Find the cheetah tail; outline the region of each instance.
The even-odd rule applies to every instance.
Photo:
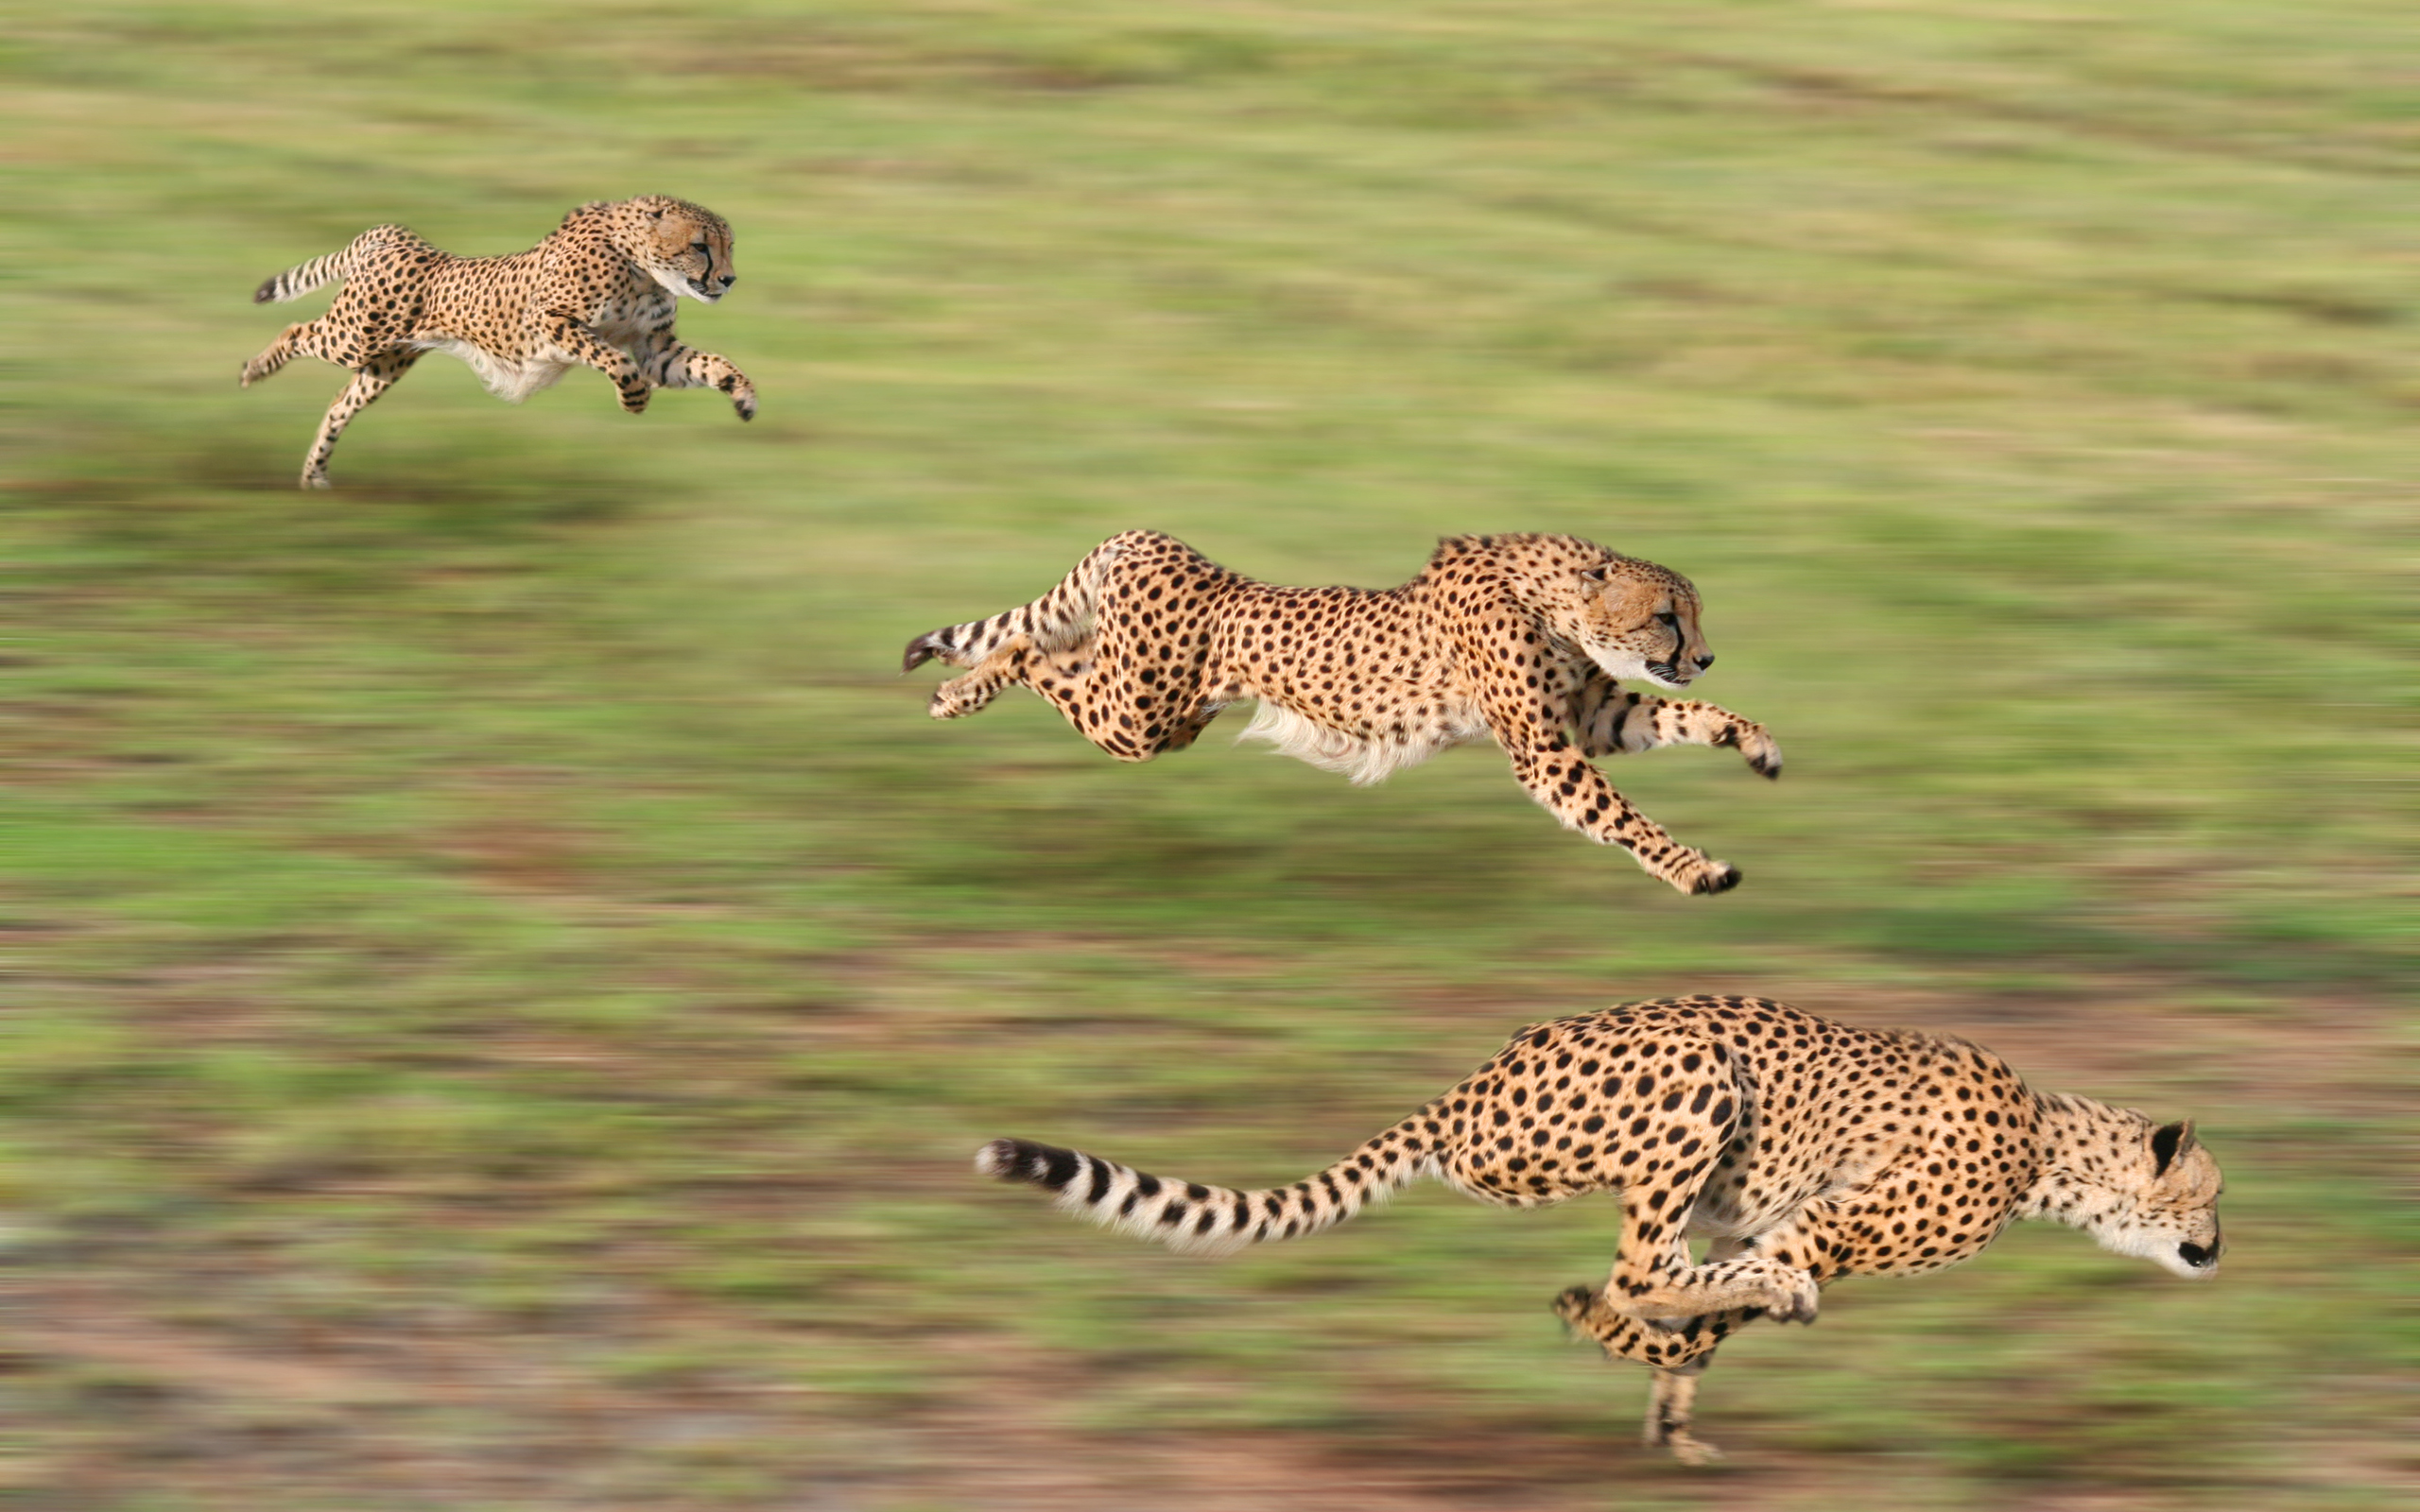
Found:
[[[903,671],[910,671],[936,656],[948,665],[971,669],[1019,634],[1028,637],[1039,649],[1061,650],[1079,643],[1094,616],[1110,567],[1134,545],[1163,539],[1152,532],[1130,529],[1103,541],[1076,565],[1055,588],[1035,601],[984,619],[928,631],[909,642],[903,654]]]
[[[285,270],[262,283],[251,295],[253,303],[281,302],[297,299],[328,284],[354,276],[363,254],[401,243],[426,247],[418,237],[401,226],[379,226],[367,231],[343,249]]]
[[[1255,1243],[1294,1238],[1336,1226],[1422,1176],[1435,1173],[1417,1114],[1313,1177],[1285,1187],[1246,1191],[1168,1180],[1078,1151],[1012,1139],[994,1140],[977,1152],[976,1170],[1003,1180],[1041,1186],[1058,1194],[1055,1205],[1063,1211],[1186,1253],[1227,1254]]]

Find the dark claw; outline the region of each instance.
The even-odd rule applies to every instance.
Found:
[[[1726,867],[1722,872],[1700,878],[1693,885],[1691,890],[1693,894],[1701,895],[1725,892],[1737,886],[1744,874],[1735,867]]]
[[[1752,769],[1770,781],[1777,781],[1782,769],[1782,764],[1776,760],[1758,759],[1751,763]]]

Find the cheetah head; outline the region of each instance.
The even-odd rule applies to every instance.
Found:
[[[1715,662],[1699,625],[1700,599],[1689,580],[1651,563],[1618,557],[1612,561],[1580,569],[1567,593],[1554,595],[1546,606],[1550,627],[1616,680],[1645,680],[1667,690],[1682,690]]]
[[[635,264],[677,298],[684,296],[708,303],[717,302],[735,282],[731,229],[722,218],[696,204],[666,197],[648,196],[625,202],[617,218],[615,241]]]
[[[2217,1162],[2196,1140],[2190,1121],[2150,1128],[2139,1143],[2116,1153],[2107,1171],[2107,1207],[2086,1225],[2101,1246],[2113,1252],[2148,1259],[2181,1277],[2204,1280],[2215,1273],[2223,1246],[2216,1205],[2224,1184]]]

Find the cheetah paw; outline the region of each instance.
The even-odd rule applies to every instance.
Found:
[[[1770,780],[1777,779],[1784,764],[1777,744],[1762,725],[1747,722],[1739,722],[1726,728],[1710,742],[1714,747],[1738,748],[1753,771]]]
[[[1552,1305],[1552,1310],[1577,1338],[1587,1337],[1582,1327],[1583,1321],[1600,1298],[1601,1292],[1583,1284],[1575,1284],[1558,1295]]]
[[[1724,1457],[1717,1447],[1684,1431],[1674,1431],[1668,1438],[1665,1445],[1677,1462],[1685,1467],[1700,1468],[1717,1464]]]
[[[752,385],[743,377],[735,375],[718,386],[731,397],[737,416],[743,421],[752,421],[757,411],[757,399]]]
[[[987,707],[999,691],[1000,685],[988,679],[968,677],[952,679],[940,685],[935,691],[928,705],[928,715],[937,720],[956,719],[974,713]]]
[[[1820,1290],[1812,1277],[1802,1272],[1789,1280],[1777,1284],[1770,1299],[1762,1304],[1767,1317],[1775,1323],[1795,1323],[1811,1326],[1817,1319],[1820,1307]]]
[[[1738,868],[1728,864],[1708,859],[1701,861],[1671,879],[1676,888],[1692,895],[1706,895],[1729,891],[1741,882],[1743,874]]]

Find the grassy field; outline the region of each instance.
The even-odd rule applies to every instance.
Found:
[[[0,1495],[35,1509],[2387,1509],[2420,1491],[2413,1440],[2411,506],[2420,390],[2409,14],[2400,0],[2187,0],[2144,10],[1971,3],[907,0],[876,5],[90,3],[0,20],[0,128],[21,213],[0,222],[5,526],[17,575],[5,848],[15,973],[0,1042]],[[2032,1228],[1945,1277],[1836,1288],[1817,1329],[1748,1332],[1708,1376],[1703,1424],[1730,1465],[1684,1473],[1633,1445],[1645,1378],[1562,1340],[1546,1304],[1611,1256],[1611,1204],[1508,1216],[1426,1188],[1336,1235],[1213,1264],[1078,1228],[967,1170],[981,1139],[1014,1132],[1211,1181],[1292,1180],[1434,1094],[1526,1021],[1669,990],[1761,990],[1841,1018],[1967,1033],[2049,1086],[2196,1118],[2230,1174],[2226,1274],[2202,1288]],[[1443,532],[1569,529],[1690,574],[1722,660],[1704,695],[1771,726],[1790,759],[1778,785],[1703,749],[1618,763],[1624,791],[1748,881],[1692,901],[1555,827],[1478,747],[1368,790],[1220,739],[1148,767],[1112,764],[1026,696],[942,727],[892,668],[909,635],[1031,598],[1103,535],[1142,524],[1275,581],[1399,582]],[[325,495],[290,486],[338,373],[308,360],[246,392],[234,373],[293,314],[247,302],[260,279],[391,219],[463,253],[525,248],[577,201],[648,192],[698,198],[735,224],[740,285],[681,328],[753,376],[764,409],[747,427],[712,393],[666,393],[634,420],[587,373],[512,410],[434,359],[354,424]]]

